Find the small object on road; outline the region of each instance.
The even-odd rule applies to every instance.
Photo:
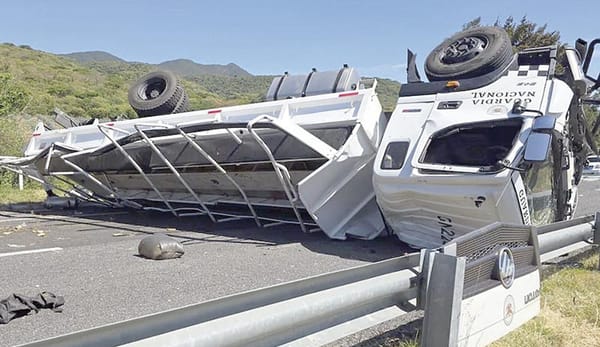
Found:
[[[13,248],[24,248],[25,246],[26,245],[14,244],[7,244],[8,247]]]
[[[33,297],[30,297],[18,294],[12,294],[7,298],[0,301],[0,324],[6,324],[13,319],[21,317],[30,314],[32,311],[36,313],[41,309],[46,308],[50,309],[55,312],[62,312],[62,307],[64,304],[64,298],[49,292],[43,292]]]
[[[44,204],[47,209],[56,208],[71,209],[75,209],[78,207],[78,203],[77,199],[69,197],[49,196],[45,200]]]
[[[35,229],[31,231],[35,234],[36,234],[36,236],[40,237],[44,237],[46,236],[46,232],[41,230],[39,230]]]
[[[133,234],[125,232],[124,232],[115,232],[117,233],[113,233],[112,236],[115,237],[129,236]]]
[[[138,247],[139,256],[140,255],[146,258],[157,260],[178,258],[182,256],[184,253],[183,245],[175,239],[164,234],[153,234],[142,239]]]

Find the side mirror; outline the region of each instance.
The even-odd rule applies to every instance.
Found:
[[[545,133],[551,133],[553,130],[555,126],[556,121],[556,117],[550,116],[541,116],[534,119],[532,127],[532,131],[536,132]]]
[[[527,142],[524,155],[524,160],[530,162],[542,162],[546,160],[550,149],[551,139],[551,134],[545,133],[532,132],[529,136]]]
[[[416,65],[416,54],[414,54],[409,48],[407,51],[407,82],[409,83],[413,83],[422,82]]]
[[[600,53],[594,54],[596,46],[600,43],[600,39],[595,39],[590,43],[585,56],[582,69],[586,78],[594,84],[591,88],[593,90],[600,88]],[[594,57],[595,54],[596,56],[594,60],[595,64],[592,66],[592,60]]]

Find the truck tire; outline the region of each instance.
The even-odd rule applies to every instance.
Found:
[[[182,86],[177,79],[172,73],[165,71],[156,71],[145,75],[135,82],[130,88],[128,94],[128,99],[131,106],[140,117],[160,115],[167,114],[184,112],[188,110],[188,105],[187,96]]]
[[[511,41],[507,33],[500,27],[475,27],[455,34],[440,44],[428,55],[425,65],[425,72],[430,81],[471,78],[483,75],[499,69],[503,69],[512,61],[513,53]]]

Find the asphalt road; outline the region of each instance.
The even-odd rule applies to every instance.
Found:
[[[64,311],[60,314],[44,309],[37,314],[15,319],[5,325],[0,325],[0,346],[12,346],[195,303],[222,296],[403,255],[408,249],[394,238],[382,238],[372,241],[349,240],[341,241],[330,240],[322,233],[303,234],[298,227],[288,226],[258,229],[252,222],[243,221],[213,224],[204,217],[175,218],[165,213],[126,212],[103,208],[86,208],[76,211],[40,209],[40,206],[13,206],[11,211],[5,207],[0,213],[0,263],[3,278],[0,282],[0,300],[14,293],[33,296],[42,291],[48,291],[65,297]],[[185,255],[178,259],[156,261],[137,257],[137,247],[142,237],[155,232],[163,232],[175,237],[184,243]],[[48,250],[40,253],[18,253],[32,250]]]
[[[213,224],[203,217],[176,218],[164,213],[129,212],[103,208],[83,208],[77,211],[59,210],[46,210],[39,206],[0,206],[0,266],[2,270],[0,285],[0,300],[14,293],[32,296],[42,291],[48,291],[65,297],[64,311],[60,314],[45,309],[36,314],[16,319],[5,325],[0,325],[0,346],[13,346],[93,327],[200,302],[209,299],[398,256],[411,250],[392,237],[385,237],[370,241],[351,240],[341,241],[330,240],[322,233],[303,234],[297,227],[285,226],[262,229],[256,228],[252,222],[242,221]],[[158,261],[148,260],[137,256],[137,245],[144,236],[156,232],[167,233],[183,242],[186,254],[179,259]],[[586,178],[580,186],[577,215],[591,214],[599,210],[600,178]],[[381,333],[393,328],[394,324],[380,327]],[[350,345],[359,341],[351,339],[342,344]],[[367,339],[378,334],[376,330],[367,335]],[[43,250],[39,253],[26,253],[32,250]]]

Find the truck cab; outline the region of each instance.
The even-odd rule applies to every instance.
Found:
[[[581,69],[581,59],[570,57],[565,78],[557,76],[557,47],[541,47],[508,55],[501,67],[479,75],[457,78],[443,78],[430,82],[412,81],[402,86],[397,104],[386,129],[375,162],[373,179],[377,200],[388,228],[403,241],[416,247],[436,248],[462,235],[495,222],[540,225],[571,218],[576,207],[577,189],[586,152],[583,141],[572,134],[574,125],[579,117],[581,91],[577,90],[571,69]],[[432,52],[433,58],[456,53],[451,46],[465,46],[465,40],[476,31],[470,30],[450,39],[445,52]]]

